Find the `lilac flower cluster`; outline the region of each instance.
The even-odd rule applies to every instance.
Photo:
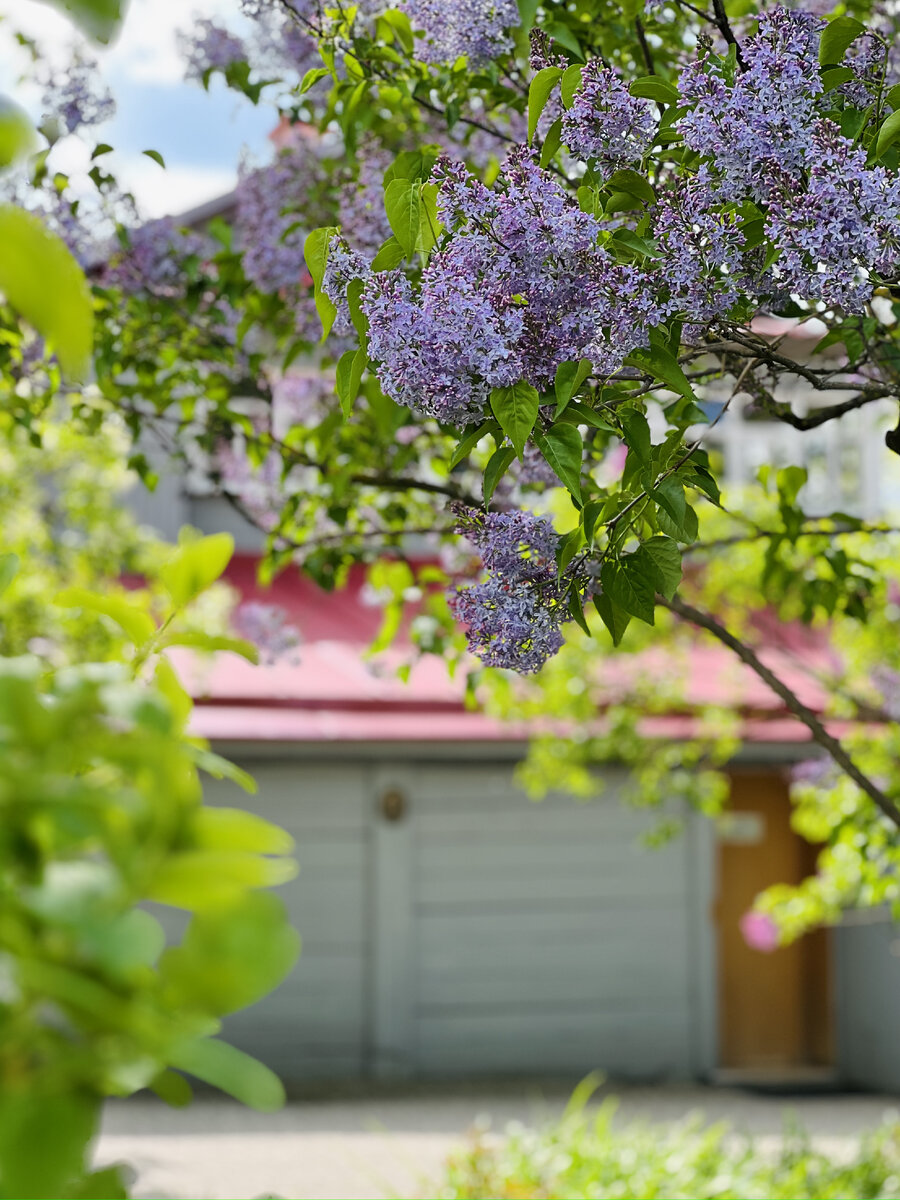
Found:
[[[525,150],[512,153],[497,187],[491,189],[470,177],[462,165],[440,160],[433,176],[439,183],[438,214],[451,235],[425,268],[418,293],[400,270],[372,276],[361,303],[370,323],[369,344],[383,388],[398,402],[443,421],[460,423],[482,412],[492,389],[525,379],[541,389],[551,382],[559,363],[588,355],[604,375],[619,369],[626,354],[645,341],[648,328],[662,319],[647,272],[619,262],[598,244],[602,226],[595,217],[581,211],[549,172],[541,170]]]
[[[96,85],[98,64],[82,59],[74,61],[65,74],[55,76],[44,92],[45,116],[57,119],[67,134],[71,134],[82,128],[99,124],[109,119],[115,114],[116,108],[112,95],[106,89],[98,90]]]
[[[508,513],[462,514],[459,529],[476,545],[488,576],[481,582],[458,589],[449,599],[455,617],[467,626],[468,647],[489,666],[513,669],[522,674],[535,673],[564,644],[559,625],[566,619],[565,592],[557,577],[556,551],[560,540],[548,519],[520,510]]]
[[[182,33],[178,35],[179,47],[186,60],[185,75],[187,79],[201,80],[211,71],[225,71],[231,64],[247,59],[247,50],[242,40],[225,28],[209,18],[203,18],[196,21],[190,34]]]
[[[423,62],[453,64],[460,57],[467,57],[470,67],[477,69],[511,50],[512,42],[509,30],[518,26],[521,20],[516,0],[403,0],[401,7],[408,15],[414,31],[421,33],[418,49]]]
[[[234,613],[233,624],[238,635],[258,647],[262,664],[272,665],[289,655],[292,665],[299,661],[297,649],[302,640],[299,630],[288,621],[286,612],[281,606],[250,601],[241,604]]]
[[[758,33],[744,44],[747,70],[738,74],[731,86],[703,57],[684,70],[679,85],[691,108],[678,125],[689,147],[712,160],[704,178],[708,199],[715,202],[754,202],[765,216],[765,232],[779,253],[767,272],[755,282],[760,298],[796,297],[858,312],[872,293],[871,274],[893,276],[900,267],[900,182],[881,167],[867,167],[864,153],[841,134],[836,125],[820,113],[822,85],[817,62],[818,37],[824,22],[808,13],[776,9],[760,16]]]
[[[344,183],[339,192],[338,201],[342,233],[354,247],[366,254],[374,254],[380,246],[392,233],[385,214],[383,199],[383,176],[393,157],[371,137],[364,137],[355,156],[358,168],[355,178]]]
[[[655,122],[651,105],[647,100],[633,97],[618,72],[612,68],[603,66],[602,60],[594,58],[582,70],[582,85],[575,95],[572,104],[562,118],[562,140],[572,153],[585,160],[594,160],[603,168],[614,171],[639,162],[653,143],[655,132]]]
[[[257,170],[243,169],[238,183],[236,224],[239,244],[243,252],[244,271],[248,279],[264,292],[271,293],[298,287],[306,274],[303,245],[306,230],[327,220],[327,213],[317,211],[312,198],[316,188],[324,182],[325,176],[321,161],[308,141],[298,140],[278,152],[272,163]]]
[[[179,227],[173,218],[166,217],[144,223],[128,231],[128,244],[121,254],[111,259],[102,276],[103,285],[120,288],[128,294],[146,292],[161,297],[174,298],[185,295],[188,282],[186,264],[188,259],[201,256],[207,251],[207,242],[201,234]]]

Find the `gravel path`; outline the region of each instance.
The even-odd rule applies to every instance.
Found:
[[[137,1169],[134,1196],[186,1200],[279,1196],[294,1200],[433,1196],[445,1157],[475,1125],[489,1121],[492,1129],[501,1130],[509,1121],[538,1122],[563,1110],[571,1085],[522,1084],[352,1092],[346,1089],[291,1103],[277,1115],[261,1115],[219,1098],[201,1098],[187,1110],[170,1110],[154,1099],[138,1098],[108,1105],[97,1155],[98,1163],[125,1160]],[[860,1133],[878,1124],[887,1111],[900,1109],[897,1098],[865,1095],[767,1096],[732,1089],[691,1087],[618,1088],[621,1119],[676,1120],[692,1110],[702,1110],[711,1120],[728,1119],[737,1129],[770,1139],[778,1136],[786,1109],[796,1114],[822,1148],[838,1154],[850,1151]]]

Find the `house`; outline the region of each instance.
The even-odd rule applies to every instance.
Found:
[[[787,770],[811,753],[804,731],[767,689],[721,652],[699,652],[694,665],[698,699],[725,694],[743,716],[743,747],[733,764],[733,816],[720,826],[690,815],[685,834],[662,849],[642,849],[637,839],[654,818],[618,803],[615,769],[603,799],[585,804],[559,794],[534,805],[514,786],[513,772],[528,733],[464,709],[461,691],[437,662],[420,662],[407,683],[372,670],[363,657],[380,617],[364,603],[359,574],[344,593],[326,595],[297,575],[283,575],[262,595],[254,577],[260,539],[221,498],[166,471],[156,494],[134,493],[136,511],[171,537],[184,522],[208,532],[230,529],[240,549],[228,577],[244,596],[283,606],[304,637],[299,662],[253,668],[227,655],[194,675],[194,730],[257,777],[259,792],[247,798],[226,782],[209,783],[209,801],[244,805],[286,827],[296,837],[300,875],[281,890],[304,942],[298,967],[274,995],[226,1022],[226,1036],[275,1068],[292,1088],[335,1078],[392,1080],[551,1074],[577,1077],[599,1067],[613,1078],[641,1081],[701,1079],[900,1089],[900,1043],[890,1034],[900,993],[900,944],[890,923],[875,912],[765,956],[744,944],[737,923],[758,892],[773,881],[798,881],[813,867],[813,850],[790,830]],[[865,411],[802,442],[823,507],[872,514],[894,499],[883,490],[878,412]],[[750,479],[760,461],[774,461],[791,432],[735,405],[710,438],[724,456],[727,480]],[[810,706],[822,710],[825,698],[785,657],[778,665]],[[685,719],[674,716],[659,721],[658,736],[686,736]]]

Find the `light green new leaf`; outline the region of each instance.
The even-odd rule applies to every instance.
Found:
[[[309,234],[304,241],[304,258],[314,284],[314,301],[323,329],[322,341],[326,338],[332,327],[337,311],[335,306],[328,296],[322,291],[322,283],[327,262],[329,246],[337,231],[336,227],[320,227]]]
[[[216,1039],[204,1038],[184,1042],[175,1048],[170,1056],[170,1064],[231,1095],[249,1107],[264,1112],[273,1112],[282,1107],[285,1099],[283,1086],[277,1076],[260,1062],[226,1043]]]
[[[229,533],[219,533],[203,537],[197,537],[183,529],[178,549],[160,570],[160,579],[170,596],[176,608],[182,608],[208,588],[221,576],[230,561],[234,548],[234,539]]]
[[[221,635],[208,634],[204,632],[189,630],[170,633],[161,638],[158,644],[160,650],[175,646],[182,646],[209,653],[222,652],[234,653],[254,664],[259,663],[259,648],[254,644],[244,639]]]
[[[557,405],[554,418],[558,418],[580,386],[589,376],[593,368],[591,360],[587,358],[581,358],[578,362],[568,361],[560,363],[556,370],[554,388],[557,399]]]
[[[205,849],[222,850],[236,850],[253,853],[283,855],[292,853],[295,844],[293,838],[286,830],[254,813],[241,809],[207,805],[197,811],[192,822],[191,830],[197,845]]]
[[[96,612],[114,621],[127,635],[136,647],[141,647],[155,634],[156,626],[149,614],[143,609],[121,597],[109,596],[93,592],[85,588],[72,587],[63,590],[54,597],[54,603],[61,608],[76,608]]]
[[[300,937],[289,923],[283,902],[272,893],[250,893],[234,907],[193,915],[181,944],[166,951],[160,960],[160,971],[166,986],[178,995],[179,1004],[219,1016],[239,1010],[255,1003],[281,983],[296,963],[300,949]]]
[[[14,553],[0,554],[0,594],[2,594],[11,583],[17,574],[19,569],[20,561],[18,556]]]
[[[583,442],[577,427],[570,424],[556,424],[549,429],[546,434],[536,433],[535,440],[544,457],[558,477],[580,506],[582,486]]]
[[[238,895],[251,889],[279,886],[295,877],[298,865],[291,859],[270,857],[237,851],[197,850],[172,855],[160,866],[148,888],[148,898],[177,907],[192,910],[210,909],[233,903]]]
[[[559,67],[547,67],[538,71],[533,78],[529,87],[528,106],[528,142],[532,141],[541,115],[546,105],[550,95],[563,73]]]
[[[819,65],[840,64],[848,48],[861,34],[865,33],[866,27],[859,21],[849,16],[840,16],[831,21],[822,32],[819,45]]]
[[[4,169],[32,152],[36,146],[36,136],[32,123],[24,110],[7,97],[0,95],[0,170]]]
[[[93,342],[93,307],[91,295],[82,270],[62,240],[50,232],[36,216],[14,206],[2,205],[0,209],[0,289],[12,307],[42,335],[56,354],[65,373],[75,379],[83,379],[88,372]]]
[[[523,380],[509,387],[493,388],[490,400],[492,410],[504,432],[508,437],[521,460],[525,445],[534,427],[539,412],[539,395],[535,388]]]

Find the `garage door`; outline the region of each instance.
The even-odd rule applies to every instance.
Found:
[[[295,837],[299,877],[279,890],[303,939],[299,963],[287,981],[264,1001],[226,1020],[224,1037],[267,1062],[289,1083],[334,1077],[359,1077],[364,1073],[366,1053],[368,940],[367,919],[370,821],[365,767],[248,763],[259,787],[256,796],[244,796],[226,783],[210,785],[205,792],[210,803],[242,804],[284,827]]]
[[[376,1067],[428,1077],[519,1072],[584,1072],[599,1067],[617,1076],[648,1079],[689,1076],[695,1062],[690,841],[679,838],[664,850],[643,850],[635,843],[652,818],[620,806],[613,785],[603,800],[582,805],[565,796],[532,803],[513,785],[510,768],[451,766],[395,772],[397,788],[408,797],[408,811],[399,821],[382,821],[376,833],[376,984],[380,986],[381,1037],[376,1036]]]

